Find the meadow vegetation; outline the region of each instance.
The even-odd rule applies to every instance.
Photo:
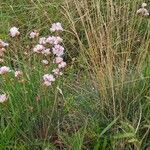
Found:
[[[44,0],[2,0],[0,7],[0,37],[1,41],[0,50],[0,86],[0,150],[54,150],[58,149],[63,150],[134,150],[150,150],[150,145],[150,54],[150,16],[146,10],[150,10],[150,5],[141,5],[144,1],[138,0]],[[44,37],[48,38],[50,36],[56,36],[47,40],[47,43],[51,44],[50,52],[36,45],[39,43],[45,46],[45,39],[38,40]],[[10,33],[11,27],[16,27]],[[15,33],[15,37],[11,35]],[[61,23],[56,25],[57,22]],[[2,47],[2,41],[4,42]]]

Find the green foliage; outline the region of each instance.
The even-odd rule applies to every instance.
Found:
[[[13,68],[15,64],[24,72],[23,76],[23,80],[17,80],[11,73],[10,76],[0,77],[0,95],[4,90],[9,95],[7,103],[0,104],[0,150],[10,149],[23,150],[29,149],[38,150],[72,149],[75,150],[87,149],[102,150],[114,150],[118,149],[123,150],[138,149],[148,150],[150,147],[150,85],[150,59],[148,50],[150,49],[150,32],[149,27],[150,25],[149,18],[136,17],[136,11],[140,2],[139,0],[130,1],[118,0],[112,1],[106,0],[61,0],[14,0],[2,0],[0,8],[0,39],[8,40],[10,47],[6,52],[5,61],[3,65],[7,65]],[[66,50],[65,58],[68,64],[67,68],[62,77],[49,88],[46,88],[41,85],[41,77],[46,69],[41,64],[41,58],[33,55],[25,56],[23,52],[30,51],[32,47],[37,41],[32,41],[27,37],[32,29],[38,29],[42,35],[48,35],[51,23],[60,21],[64,26],[65,30],[63,34],[64,42]],[[16,26],[20,28],[21,34],[19,39],[11,39],[8,34],[10,26]],[[12,60],[15,62],[13,65]]]

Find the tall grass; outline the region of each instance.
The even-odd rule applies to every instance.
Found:
[[[65,16],[69,22],[70,27],[79,44],[79,52],[81,58],[88,70],[90,78],[87,82],[91,82],[96,90],[98,90],[99,98],[95,102],[97,113],[102,113],[109,119],[115,119],[119,116],[119,122],[124,124],[123,121],[133,128],[134,136],[138,136],[138,139],[129,136],[130,141],[129,148],[126,144],[128,135],[126,129],[119,125],[119,127],[115,128],[114,132],[119,134],[123,129],[122,134],[126,133],[126,136],[122,136],[122,141],[117,142],[116,149],[135,148],[140,148],[143,142],[148,141],[148,137],[143,139],[143,135],[148,132],[143,133],[141,127],[150,119],[146,119],[143,110],[146,114],[150,111],[145,112],[145,108],[148,105],[147,100],[150,91],[149,82],[150,81],[149,74],[149,65],[150,33],[149,31],[150,23],[148,18],[142,18],[136,15],[136,12],[141,1],[113,1],[93,0],[89,1],[85,0],[72,0],[70,1],[66,0],[63,9],[65,12]]]

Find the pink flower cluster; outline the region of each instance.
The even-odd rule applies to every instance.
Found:
[[[59,31],[63,31],[63,29],[61,23],[57,22],[58,23],[53,23],[51,28],[50,29],[51,32]]]
[[[14,71],[9,68],[11,67],[3,66],[1,67],[0,68],[0,75],[5,75],[10,72],[14,72],[14,76],[17,77],[21,76],[22,74],[22,72],[20,71]],[[9,44],[0,39],[0,63],[3,63],[5,61],[3,60],[4,52],[7,50],[5,48],[9,46]],[[10,36],[13,37],[14,37],[20,34],[19,30],[18,32],[19,28],[13,27],[10,29]]]
[[[0,39],[0,47],[5,47],[9,46],[9,44]]]
[[[41,53],[47,55],[51,54],[52,51],[53,53],[53,54],[57,56],[61,56],[64,55],[64,47],[60,45],[62,43],[63,39],[61,37],[57,36],[56,37],[54,36],[48,36],[50,37],[45,38],[47,37],[42,37],[39,39],[39,43],[33,48],[33,52],[37,53]]]
[[[48,86],[52,85],[50,84],[55,81],[55,77],[51,74],[45,74],[43,77],[44,84],[43,82],[43,84],[47,86]]]
[[[147,5],[147,3],[142,3],[141,8],[140,7],[137,11],[137,15],[138,14],[144,17],[148,17],[150,14],[148,10],[146,9]]]
[[[63,40],[57,33],[57,36],[54,36],[40,37],[37,45],[33,48],[33,52],[39,54],[43,54],[45,56],[49,56],[53,55],[55,57],[53,61],[53,62],[57,67],[52,70],[52,73],[48,74],[45,74],[43,77],[43,84],[47,86],[50,86],[52,82],[54,82],[56,77],[60,76],[64,73],[62,73],[62,69],[66,67],[67,64],[66,63],[63,59],[64,51],[65,50],[63,46],[61,45],[63,41]],[[63,31],[63,29],[61,23],[54,23],[50,29],[50,31],[54,32]],[[49,63],[49,61],[45,59],[41,61],[44,65],[48,65]]]
[[[55,45],[59,44],[63,42],[63,39],[61,37],[57,36],[49,36],[46,40],[46,42],[50,44]]]
[[[62,45],[63,39],[59,36],[58,35],[59,32],[64,30],[63,29],[61,23],[57,22],[59,23],[54,23],[50,29],[51,32],[57,32],[57,35],[55,36],[40,37],[38,42],[37,45],[34,46],[33,51],[33,52],[41,55],[45,58],[47,58],[48,59],[44,59],[41,61],[43,64],[48,66],[50,64],[48,58],[53,58],[52,63],[53,61],[52,65],[54,66],[50,73],[47,73],[43,75],[43,85],[48,86],[49,86],[55,81],[57,77],[61,76],[63,74],[63,70],[66,66],[67,65],[63,58],[64,52],[65,50],[63,46]],[[18,70],[15,71],[10,69],[10,67],[6,66],[1,66],[0,69],[0,75],[4,76],[10,72],[14,74],[14,77],[18,78],[23,75],[22,71]],[[2,56],[3,56],[5,51],[5,47],[9,46],[9,44],[0,39],[0,63],[2,60]],[[19,34],[20,36],[19,28],[18,28],[14,26],[10,29],[9,34],[13,38],[18,36]],[[39,37],[39,33],[36,29],[29,34],[29,38],[32,39]],[[0,103],[4,103],[7,99],[8,98],[6,94],[1,94],[0,97]]]
[[[13,37],[20,35],[19,28],[18,28],[14,26],[14,28],[13,26],[10,30],[10,36]]]
[[[10,72],[13,72],[15,77],[19,77],[23,74],[22,71],[16,70],[18,71],[14,71],[9,68],[11,67],[3,66],[1,67],[0,68],[0,75],[5,75]]]

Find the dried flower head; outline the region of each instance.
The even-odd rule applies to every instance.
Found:
[[[3,48],[9,46],[9,44],[0,39],[0,48]]]
[[[48,65],[49,63],[49,61],[47,60],[42,60],[42,62],[44,65]]]
[[[21,76],[22,76],[23,72],[22,74],[22,71],[15,71],[15,77],[17,77],[17,78]]]
[[[62,61],[59,65],[58,63],[58,68],[60,69],[66,67],[67,63],[66,65],[66,62]]]
[[[63,58],[61,57],[56,57],[54,62],[57,64],[61,63],[63,60]]]
[[[61,72],[59,68],[55,68],[57,69],[53,69],[52,72],[53,72],[55,76],[60,76],[64,73]]]
[[[4,61],[4,59],[0,58],[0,63],[3,63]]]
[[[0,48],[0,57],[3,57],[4,55],[4,53],[6,49],[4,48]]]

